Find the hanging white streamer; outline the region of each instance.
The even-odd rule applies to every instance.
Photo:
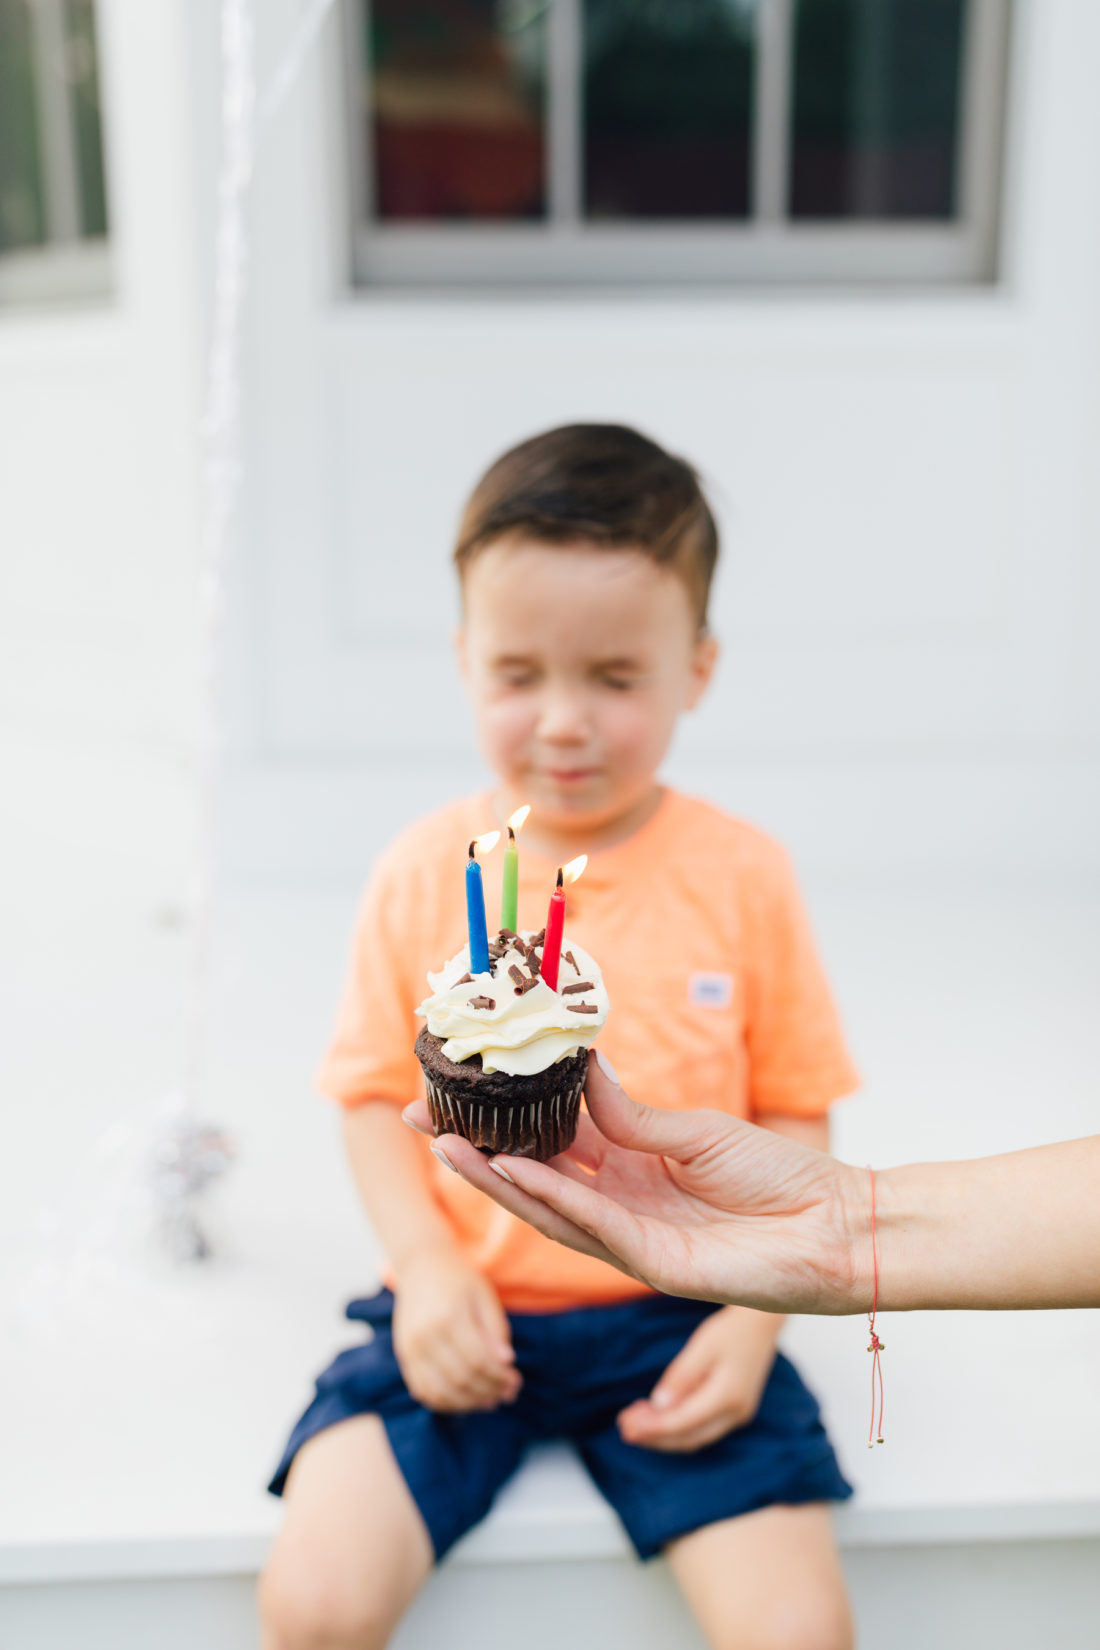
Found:
[[[251,0],[221,0],[221,152],[217,190],[212,327],[202,422],[202,522],[198,573],[200,701],[197,747],[196,838],[193,853],[190,908],[191,953],[181,1101],[183,1113],[193,1120],[198,1113],[207,1030],[216,796],[222,738],[221,659],[225,606],[225,577],[240,470],[241,391],[240,326],[248,272],[248,250],[244,208],[253,167],[255,120],[254,30]]]

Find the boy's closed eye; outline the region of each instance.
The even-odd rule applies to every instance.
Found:
[[[534,660],[523,657],[504,656],[493,659],[490,664],[491,675],[501,685],[512,687],[531,686],[538,680],[540,672]]]
[[[619,691],[626,691],[639,685],[647,673],[645,663],[634,656],[618,656],[599,660],[592,665],[590,672],[592,679],[601,685]]]

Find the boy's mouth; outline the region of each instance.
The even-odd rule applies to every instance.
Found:
[[[599,771],[595,768],[560,768],[544,770],[546,777],[556,784],[577,784],[596,777]]]

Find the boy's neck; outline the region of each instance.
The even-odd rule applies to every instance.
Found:
[[[563,863],[582,853],[597,853],[620,844],[636,834],[656,813],[664,797],[664,788],[656,782],[644,796],[611,818],[564,828],[541,827],[533,817],[524,827],[521,842],[532,852]],[[493,798],[493,808],[497,824],[502,824],[519,803],[506,792],[497,792]]]

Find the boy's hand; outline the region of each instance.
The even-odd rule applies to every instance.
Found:
[[[775,1356],[776,1340],[783,1318],[731,1305],[704,1320],[664,1372],[649,1398],[636,1401],[618,1415],[619,1432],[626,1442],[668,1452],[693,1452],[748,1423],[756,1415]]]
[[[431,1409],[441,1411],[490,1410],[515,1399],[522,1383],[515,1365],[508,1320],[489,1281],[457,1256],[434,1250],[410,1258],[398,1270],[393,1319],[394,1350],[404,1379],[414,1397]]]

